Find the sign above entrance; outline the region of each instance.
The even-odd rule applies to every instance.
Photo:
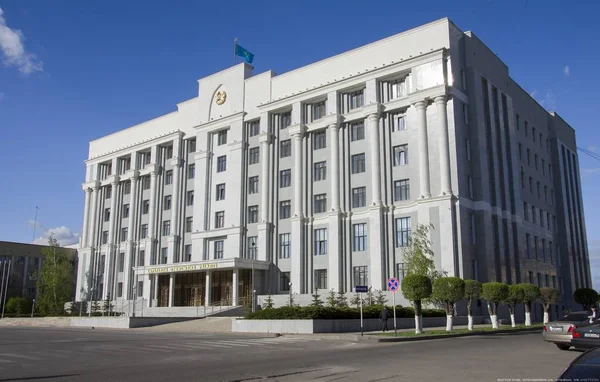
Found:
[[[164,273],[182,272],[199,270],[210,269],[214,269],[218,267],[216,263],[210,264],[201,264],[193,265],[173,266],[154,268],[147,269],[149,274]]]

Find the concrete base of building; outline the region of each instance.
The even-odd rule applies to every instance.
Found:
[[[259,333],[300,334],[325,333],[336,333],[361,332],[360,320],[353,319],[345,320],[251,320],[239,319],[232,321],[232,332]],[[423,319],[423,327],[438,327],[446,325],[446,317],[427,317]],[[364,331],[380,331],[382,328],[382,322],[378,319],[363,319]],[[397,329],[407,329],[414,328],[415,321],[414,318],[396,318],[396,325]],[[467,317],[464,316],[454,317],[454,325],[467,325]],[[482,324],[484,320],[484,316],[474,316],[474,324]],[[388,330],[394,331],[394,322],[391,318],[388,322]]]
[[[193,318],[159,317],[126,317],[122,316],[114,317],[105,317],[100,316],[96,317],[76,317],[71,319],[71,327],[105,328],[122,329],[148,327],[183,321],[187,321]]]

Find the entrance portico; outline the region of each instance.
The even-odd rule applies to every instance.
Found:
[[[164,307],[206,306],[214,304],[229,306],[243,305],[245,301],[252,302],[253,289],[262,294],[266,271],[270,268],[268,262],[257,260],[233,258],[220,260],[168,265],[157,265],[135,268],[135,274],[144,277],[145,281],[151,283],[150,306]]]

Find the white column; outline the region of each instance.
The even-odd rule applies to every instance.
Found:
[[[260,191],[261,195],[260,216],[260,221],[264,223],[268,221],[269,201],[269,189],[268,185],[269,177],[269,149],[270,135],[267,133],[259,135],[261,162]]]
[[[303,293],[303,283],[302,283],[304,271],[303,266],[304,247],[303,234],[304,228],[302,194],[302,165],[303,161],[302,150],[302,141],[305,129],[304,125],[297,125],[289,128],[292,136],[293,144],[293,179],[292,181],[294,189],[293,198],[294,214],[291,220],[291,252],[290,256],[291,274],[291,280],[294,290],[298,293]]]
[[[134,243],[135,233],[137,230],[139,233],[139,227],[134,223],[137,221],[136,217],[138,209],[137,189],[138,181],[137,170],[131,179],[130,195],[130,208],[127,243],[125,256],[123,288],[124,298],[129,299],[130,294],[133,299],[132,288],[136,284],[132,281],[133,275],[132,266],[137,263],[135,256],[137,247]],[[138,290],[138,294],[143,292]]]
[[[302,164],[303,160],[302,155],[302,140],[304,132],[304,128],[303,126],[292,134],[294,150],[293,154],[294,156],[293,160],[294,166],[293,171],[294,203],[294,215],[297,217],[303,217],[302,190]]]
[[[173,273],[170,274],[169,285],[169,298],[168,305],[169,307],[173,307],[174,300],[175,284],[175,274]]]
[[[371,164],[372,196],[372,204],[377,205],[381,204],[381,169],[380,162],[379,139],[379,117],[377,113],[368,115],[367,120],[367,128],[369,133],[370,159]]]
[[[91,247],[94,247],[97,242],[96,228],[96,224],[98,213],[98,198],[100,187],[97,181],[93,189],[92,198],[92,212],[91,210],[92,215],[90,223],[90,227],[88,235],[88,241]]]
[[[172,230],[173,235],[178,236],[180,235],[180,222],[179,213],[180,209],[179,202],[179,194],[180,196],[179,187],[180,182],[179,179],[181,167],[181,158],[173,158],[173,182],[172,205],[172,212],[173,232]]]
[[[89,187],[85,187],[84,211],[82,234],[81,247],[85,248],[88,247],[88,239],[89,233],[88,235],[90,204],[90,195],[92,191]]]
[[[419,135],[419,164],[420,190],[421,198],[427,198],[431,197],[430,186],[429,157],[428,151],[427,120],[426,112],[427,106],[427,101],[417,101],[414,105],[417,111],[417,115]]]
[[[151,276],[147,274],[146,274],[142,276],[143,284],[143,289],[142,291],[138,291],[138,298],[140,298],[148,300],[148,305],[146,306],[150,306],[151,290]]]
[[[149,209],[148,232],[149,237],[153,239],[156,237],[155,217],[156,205],[157,204],[156,195],[157,171],[154,169],[150,172],[151,177],[150,192]]]
[[[234,306],[238,305],[238,271],[237,269],[233,269],[232,275],[232,304],[230,305]]]
[[[452,195],[451,183],[450,166],[449,142],[448,123],[447,119],[446,96],[435,97],[434,101],[436,105],[440,131],[439,132],[440,167],[441,189],[441,195]]]
[[[330,168],[331,190],[331,207],[333,211],[338,211],[340,207],[339,202],[340,188],[340,184],[339,180],[340,176],[339,167],[339,143],[338,124],[336,123],[329,126],[330,136],[330,155]]]
[[[209,306],[211,303],[211,271],[206,271],[205,284],[205,306]]]
[[[328,270],[328,289],[332,289],[337,292],[340,291],[340,265],[341,261],[340,244],[340,218],[339,213],[340,209],[339,198],[340,193],[339,152],[339,146],[338,123],[329,125],[330,137],[330,153],[329,176],[331,180],[331,187],[330,191],[331,197],[331,207],[332,211],[329,216],[328,233],[329,237]]]
[[[115,230],[116,221],[119,217],[116,210],[117,210],[116,203],[118,198],[117,195],[119,177],[115,175],[112,183],[111,184],[111,199],[110,216],[108,237],[108,241],[104,274],[104,278],[103,299],[106,299],[110,295],[111,300],[115,298],[113,294],[114,288],[114,281],[115,279],[113,262],[116,261],[116,247],[115,243],[118,239],[118,236]],[[115,165],[112,167],[116,169]]]
[[[152,306],[158,306],[158,302],[159,286],[159,275],[157,274],[156,273],[153,277],[153,294],[151,298],[152,298],[153,302]]]

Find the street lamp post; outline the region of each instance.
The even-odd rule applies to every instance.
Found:
[[[292,307],[292,282],[289,282],[289,306]]]
[[[135,310],[137,295],[137,287],[135,284],[132,289],[133,289],[133,294],[132,311],[132,317],[135,317]],[[134,279],[134,281],[138,281],[136,280]]]
[[[254,240],[252,243],[252,247],[253,249],[251,257],[252,271],[252,312],[255,312],[256,290],[255,289],[255,281],[254,262],[256,244]]]
[[[34,298],[32,302],[32,306],[31,317],[33,318],[34,313],[35,309],[35,300]]]
[[[92,309],[92,300],[95,289],[93,285],[90,290],[90,294],[88,306],[89,310],[89,317],[91,317]]]

